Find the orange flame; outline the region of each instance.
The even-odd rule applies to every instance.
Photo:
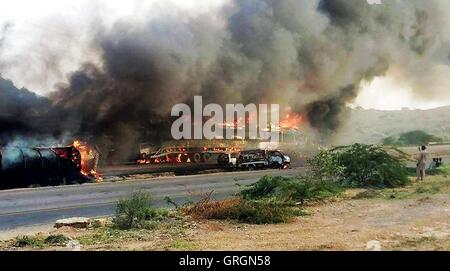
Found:
[[[280,122],[280,127],[283,128],[293,128],[298,129],[304,124],[305,120],[304,116],[294,113],[287,113],[284,118]]]
[[[75,140],[73,144],[73,147],[79,151],[81,156],[81,173],[87,177],[96,178],[97,182],[101,182],[102,181],[102,177],[100,175],[96,170],[97,165],[98,154],[94,149],[90,147],[85,143],[81,141],[77,140]]]
[[[215,154],[235,152],[239,152],[241,149],[237,146],[215,146],[207,145],[197,150],[191,150],[186,147],[170,147],[164,149],[163,154],[159,155],[151,156],[146,154],[142,155],[142,157],[135,162],[138,164],[144,165],[147,164],[152,164],[175,163],[192,163],[194,155],[198,153],[199,154]]]

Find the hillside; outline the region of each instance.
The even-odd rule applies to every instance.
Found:
[[[378,143],[383,139],[389,136],[397,135],[414,130],[423,130],[446,140],[450,140],[450,106],[427,110],[413,110],[389,111],[373,110],[355,109],[349,110],[349,115],[336,139],[336,143],[343,144],[347,144],[356,142],[371,143]]]

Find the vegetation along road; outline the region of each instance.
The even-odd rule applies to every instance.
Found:
[[[169,197],[175,201],[180,203],[190,200],[195,200],[205,193],[214,191],[215,198],[220,199],[230,196],[238,190],[236,182],[243,185],[254,183],[265,175],[278,176],[295,176],[305,170],[301,168],[281,171],[275,170],[210,174],[178,177],[169,177],[133,180],[123,182],[79,185],[18,190],[0,191],[0,230],[12,230],[20,227],[49,224],[58,219],[72,217],[95,217],[113,215],[115,204],[120,198],[124,198],[137,191],[144,191],[151,194],[156,206],[166,206],[165,198]]]

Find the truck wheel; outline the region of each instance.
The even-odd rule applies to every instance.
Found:
[[[200,153],[195,153],[193,157],[194,164],[195,163],[200,163],[201,161],[201,157]]]
[[[205,161],[207,161],[211,158],[211,154],[209,153],[205,153],[204,156]]]
[[[248,171],[253,171],[257,168],[253,165],[250,165],[247,167]]]

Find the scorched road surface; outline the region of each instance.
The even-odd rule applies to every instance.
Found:
[[[295,176],[302,172],[301,168],[286,170],[276,170],[241,172],[175,177],[154,178],[143,180],[133,180],[117,183],[87,184],[82,185],[51,187],[43,188],[0,191],[0,231],[16,229],[20,227],[43,225],[54,223],[58,219],[72,217],[96,217],[112,215],[114,211],[114,206],[118,199],[126,197],[137,191],[145,191],[151,194],[156,206],[166,206],[165,197],[169,197],[176,202],[183,203],[190,199],[195,200],[205,193],[214,191],[214,199],[222,199],[233,195],[238,189],[236,183],[244,185],[253,183],[265,175],[278,176]]]

